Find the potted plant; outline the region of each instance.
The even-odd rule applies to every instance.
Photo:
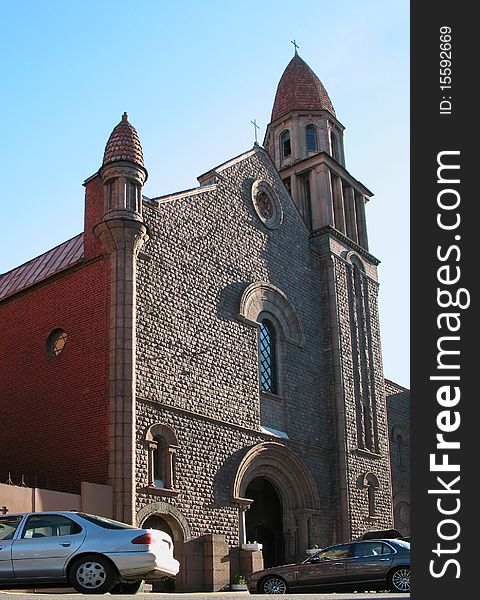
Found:
[[[312,555],[317,553],[319,551],[319,547],[317,544],[313,544],[311,548],[307,548],[306,550],[306,554],[308,555]]]
[[[249,540],[246,544],[242,544],[242,549],[248,551],[257,551],[262,550],[263,547],[264,546],[256,541],[251,542]]]
[[[230,589],[233,591],[242,591],[247,590],[246,581],[245,577],[243,575],[237,574],[236,574],[233,579],[232,584],[231,582]]]

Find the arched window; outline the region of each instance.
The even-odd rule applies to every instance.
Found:
[[[307,151],[317,151],[317,141],[316,128],[312,125],[308,125],[306,128],[306,139]]]
[[[145,437],[145,441],[148,449],[148,486],[151,488],[158,488],[164,490],[174,490],[175,486],[175,453],[179,446],[175,433],[171,428],[166,425],[156,424],[149,428]]]
[[[274,394],[278,394],[277,359],[276,332],[272,322],[267,319],[263,319],[260,323],[259,332],[259,352],[260,374],[260,388],[262,391],[269,392]]]
[[[355,394],[357,398],[357,423],[358,431],[357,435],[360,448],[373,452],[378,452],[377,417],[375,402],[375,394],[374,381],[369,372],[368,365],[372,360],[372,354],[370,333],[369,290],[369,284],[363,263],[357,256],[353,255],[350,259],[353,269],[353,277],[349,278],[351,317],[356,326],[352,328],[352,342],[357,351],[353,355],[354,367],[354,376]]]
[[[283,158],[285,158],[291,155],[291,147],[290,134],[288,130],[287,130],[282,133],[280,138],[281,146],[281,153]]]

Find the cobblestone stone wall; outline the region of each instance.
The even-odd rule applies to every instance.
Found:
[[[144,213],[151,237],[139,258],[137,311],[137,392],[138,432],[137,477],[140,487],[147,482],[147,453],[142,437],[149,426],[156,422],[168,424],[176,431],[180,447],[175,454],[179,496],[167,499],[182,511],[196,535],[204,532],[225,533],[230,544],[236,543],[238,532],[238,510],[230,501],[232,479],[243,449],[269,438],[290,445],[297,454],[304,457],[320,491],[323,515],[311,520],[311,533],[318,542],[331,542],[333,521],[331,496],[333,431],[327,396],[329,376],[324,356],[326,315],[321,301],[322,289],[319,258],[309,250],[309,235],[265,152],[259,149],[224,167],[216,184],[191,194],[177,195],[155,202],[145,202]],[[304,347],[281,341],[280,346],[281,397],[269,397],[262,406],[263,424],[260,417],[257,329],[237,319],[240,301],[244,288],[257,281],[269,282],[284,292],[299,321],[304,339]],[[279,200],[283,215],[281,226],[269,230],[258,218],[251,201],[251,187],[255,179],[263,179],[271,185]],[[284,429],[296,444],[261,434],[260,425]],[[154,498],[147,493],[139,493],[139,508]],[[278,427],[280,412],[284,414],[285,427]]]
[[[388,419],[388,431],[390,443],[390,459],[391,463],[395,526],[403,535],[410,535],[410,391],[387,379],[385,383],[387,399]]]
[[[343,410],[346,427],[348,506],[351,536],[356,536],[368,529],[391,526],[391,498],[382,365],[378,332],[376,262],[364,261],[369,282],[366,304],[369,312],[367,366],[378,439],[376,452],[358,451],[355,382],[351,328],[352,317],[348,294],[348,279],[352,272],[346,256],[350,248],[333,235],[313,242],[267,155],[259,148],[223,165],[204,188],[145,202],[144,213],[151,237],[139,258],[137,291],[137,452],[138,510],[159,499],[176,507],[187,520],[193,536],[209,533],[224,533],[230,545],[238,544],[238,507],[231,502],[232,482],[241,459],[250,447],[270,439],[287,446],[305,463],[317,487],[320,508],[309,517],[309,540],[324,545],[338,540],[340,515],[338,447],[338,406],[333,396],[339,391],[333,373],[336,357],[332,335],[331,306],[333,293],[338,317],[343,379]],[[303,338],[303,345],[281,340],[279,361],[280,397],[260,395],[257,328],[237,317],[244,289],[258,281],[268,282],[285,294],[299,322]],[[144,441],[148,428],[156,422],[169,425],[177,434],[179,447],[175,453],[175,485],[179,493],[169,494],[148,486],[148,449]],[[272,187],[281,208],[281,224],[271,230],[259,217],[251,198],[252,183],[261,178]],[[369,504],[365,475],[372,472],[378,479],[374,515]],[[290,440],[262,434],[261,425],[285,431]],[[335,283],[329,285],[325,259],[328,254],[335,263]],[[297,536],[295,527],[284,535]]]

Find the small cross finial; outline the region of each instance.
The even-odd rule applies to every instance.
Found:
[[[258,130],[261,128],[257,125],[256,120],[255,118],[254,120],[250,122],[254,125],[255,137],[255,145],[258,145],[257,134],[257,130]]]
[[[295,49],[295,54],[297,54],[297,50],[299,47],[299,46],[296,42],[295,37],[293,41],[290,42],[294,45]]]

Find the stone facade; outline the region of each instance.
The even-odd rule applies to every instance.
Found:
[[[388,430],[390,445],[390,458],[392,474],[392,487],[395,527],[405,536],[410,536],[410,404],[410,391],[387,379],[385,383],[386,388],[388,419]]]

